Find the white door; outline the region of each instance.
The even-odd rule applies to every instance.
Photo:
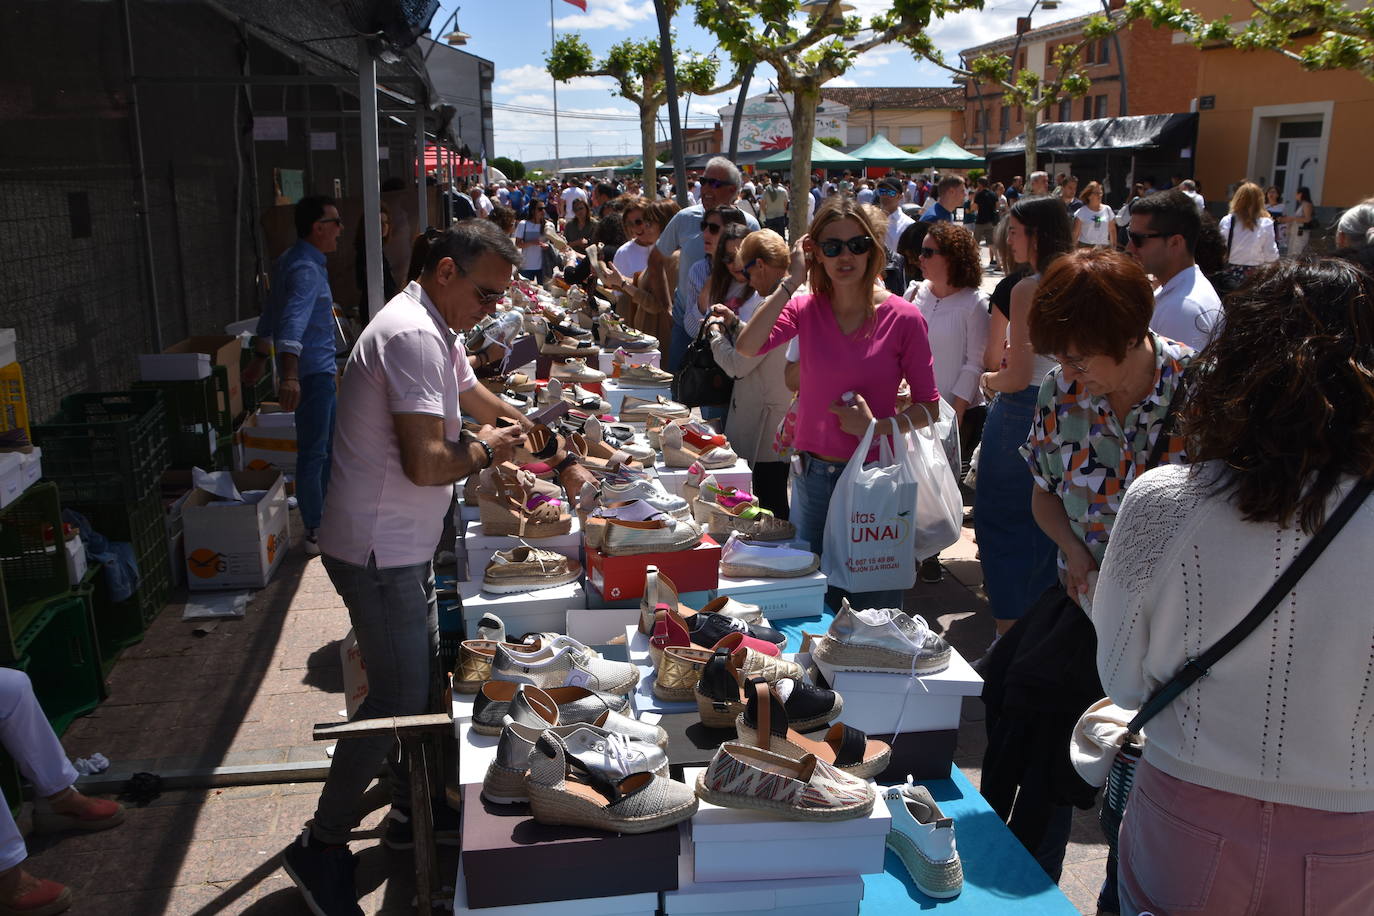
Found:
[[[1274,184],[1282,190],[1283,198],[1291,207],[1299,187],[1308,187],[1314,202],[1320,202],[1323,172],[1320,161],[1321,135],[1321,120],[1310,121],[1287,122],[1280,125],[1278,138],[1275,145]]]

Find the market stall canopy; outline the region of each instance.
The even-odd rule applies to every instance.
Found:
[[[618,174],[634,174],[643,171],[642,157],[627,164],[615,167],[614,171]],[[674,167],[670,164],[658,163],[656,167],[656,171],[661,172],[672,172]],[[594,168],[589,171],[597,170]]]
[[[915,154],[912,158],[912,165],[916,167],[968,169],[986,167],[986,159],[962,148],[946,134],[937,142]]]
[[[1036,133],[1037,149],[1040,153],[1064,155],[1079,152],[1125,151],[1194,145],[1198,118],[1196,112],[1115,117],[1074,122],[1055,122],[1038,125]],[[1022,135],[990,150],[987,156],[994,158],[1024,154],[1026,138]]]
[[[850,151],[849,155],[862,161],[866,166],[885,167],[909,167],[917,164],[916,156],[891,143],[886,136],[878,134],[862,145]]]
[[[816,140],[812,140],[811,161],[813,167],[833,168],[846,166],[859,167],[864,165],[863,161],[841,151],[828,146]],[[793,149],[789,147],[771,155],[758,160],[754,165],[769,168],[791,164],[793,157]]]

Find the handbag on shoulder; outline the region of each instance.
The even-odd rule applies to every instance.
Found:
[[[689,407],[716,407],[729,405],[734,381],[717,363],[711,349],[709,336],[704,322],[695,339],[688,344],[679,369],[675,375],[671,387],[673,400]]]

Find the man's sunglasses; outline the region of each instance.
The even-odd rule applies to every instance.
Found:
[[[471,280],[471,277],[460,269],[460,272],[472,282],[478,297],[479,303],[484,306],[491,305],[500,300],[506,293],[506,289],[496,290],[488,289]]]
[[[701,180],[701,185],[717,189],[724,187],[735,187],[734,183],[728,180],[724,180],[716,178],[703,177]]]
[[[338,217],[334,217],[332,218],[322,218],[316,221],[315,223],[332,224],[341,226],[343,223],[342,219]]]
[[[866,235],[860,235],[844,240],[832,238],[823,240],[818,243],[819,250],[825,257],[832,258],[839,256],[843,248],[847,248],[852,254],[861,255],[868,253],[872,249],[873,243],[872,238]]]
[[[898,196],[899,192],[889,188],[878,188],[876,194],[881,197],[894,197]]]
[[[1147,240],[1153,238],[1162,238],[1171,234],[1163,232],[1144,233],[1140,233],[1128,230],[1127,234],[1132,244],[1138,247],[1142,247]]]

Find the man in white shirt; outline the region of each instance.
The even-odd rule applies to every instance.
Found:
[[[1196,350],[1203,349],[1219,327],[1223,317],[1220,300],[1211,284],[1194,262],[1194,252],[1201,225],[1200,211],[1183,190],[1170,190],[1137,199],[1132,207],[1127,250],[1161,284],[1155,293],[1156,303],[1150,327],[1159,334],[1186,344]]]
[[[579,187],[575,184],[570,182],[561,195],[562,209],[564,218],[570,220],[574,218],[573,209],[573,201],[580,200],[586,203],[588,199],[586,193]]]
[[[862,180],[859,184],[856,193],[856,198],[860,204],[874,204],[875,192],[868,180]]]
[[[1203,197],[1196,189],[1196,183],[1190,179],[1186,179],[1179,185],[1181,191],[1193,201],[1200,212],[1205,209],[1205,201]]]
[[[888,217],[887,230],[884,242],[889,257],[893,256],[902,232],[915,221],[901,210],[902,184],[898,178],[886,177],[879,181],[876,193],[877,204]]]
[[[475,185],[472,191],[472,198],[474,206],[479,216],[484,217],[488,217],[493,210],[494,206],[489,196],[480,185]]]

